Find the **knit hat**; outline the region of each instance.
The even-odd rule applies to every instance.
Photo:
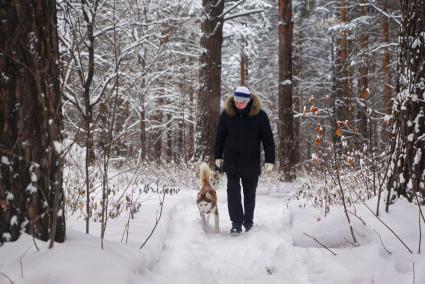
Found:
[[[250,101],[251,97],[251,93],[247,87],[242,86],[238,86],[235,91],[234,94],[234,101],[236,102],[247,103]]]

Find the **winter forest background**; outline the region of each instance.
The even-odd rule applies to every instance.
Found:
[[[277,147],[277,160],[273,172],[262,175],[262,182],[277,192],[290,187],[290,193],[278,203],[304,200],[301,207],[312,206],[324,219],[332,212],[331,208],[342,208],[343,226],[350,228],[345,240],[353,247],[362,246],[352,219],[360,219],[355,206],[367,206],[376,220],[391,213],[391,207],[401,201],[415,208],[417,214],[409,219],[418,249],[409,252],[420,255],[421,227],[425,221],[423,211],[425,188],[425,3],[420,0],[341,0],[335,1],[313,0],[181,0],[177,1],[123,0],[62,0],[24,1],[0,1],[0,258],[13,260],[20,255],[4,254],[9,242],[17,241],[23,235],[37,246],[38,240],[47,241],[50,249],[58,242],[67,242],[67,222],[80,223],[82,232],[93,234],[93,226],[103,250],[108,226],[120,218],[125,219],[121,242],[128,240],[132,220],[144,215],[145,195],[157,196],[159,206],[151,206],[153,227],[147,237],[137,236],[141,248],[148,242],[160,222],[166,199],[176,199],[185,190],[195,194],[198,186],[197,176],[200,162],[207,161],[213,166],[212,147],[222,104],[238,85],[246,85],[259,96],[271,122]],[[224,176],[216,173],[213,181],[217,188],[225,187]],[[0,266],[0,281],[12,281],[10,273],[2,272],[3,262]],[[227,214],[225,204],[220,211],[223,216]],[[404,210],[393,210],[403,215]]]

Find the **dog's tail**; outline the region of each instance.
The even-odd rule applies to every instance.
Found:
[[[201,188],[205,186],[210,184],[211,171],[208,165],[204,162],[203,161],[200,167],[200,178]]]

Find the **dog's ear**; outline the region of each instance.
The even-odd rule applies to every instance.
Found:
[[[198,192],[197,197],[198,200],[201,199],[201,194],[199,193]]]
[[[210,199],[211,199],[211,196],[209,192],[207,192],[206,195],[207,198]]]

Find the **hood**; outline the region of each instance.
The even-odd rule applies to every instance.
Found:
[[[254,116],[258,114],[260,112],[261,108],[261,103],[260,99],[257,95],[253,94],[251,94],[251,102],[248,104],[251,104],[251,109],[248,114],[250,116]],[[227,114],[232,117],[236,115],[236,112],[234,104],[234,95],[230,96],[226,99],[224,109]]]

